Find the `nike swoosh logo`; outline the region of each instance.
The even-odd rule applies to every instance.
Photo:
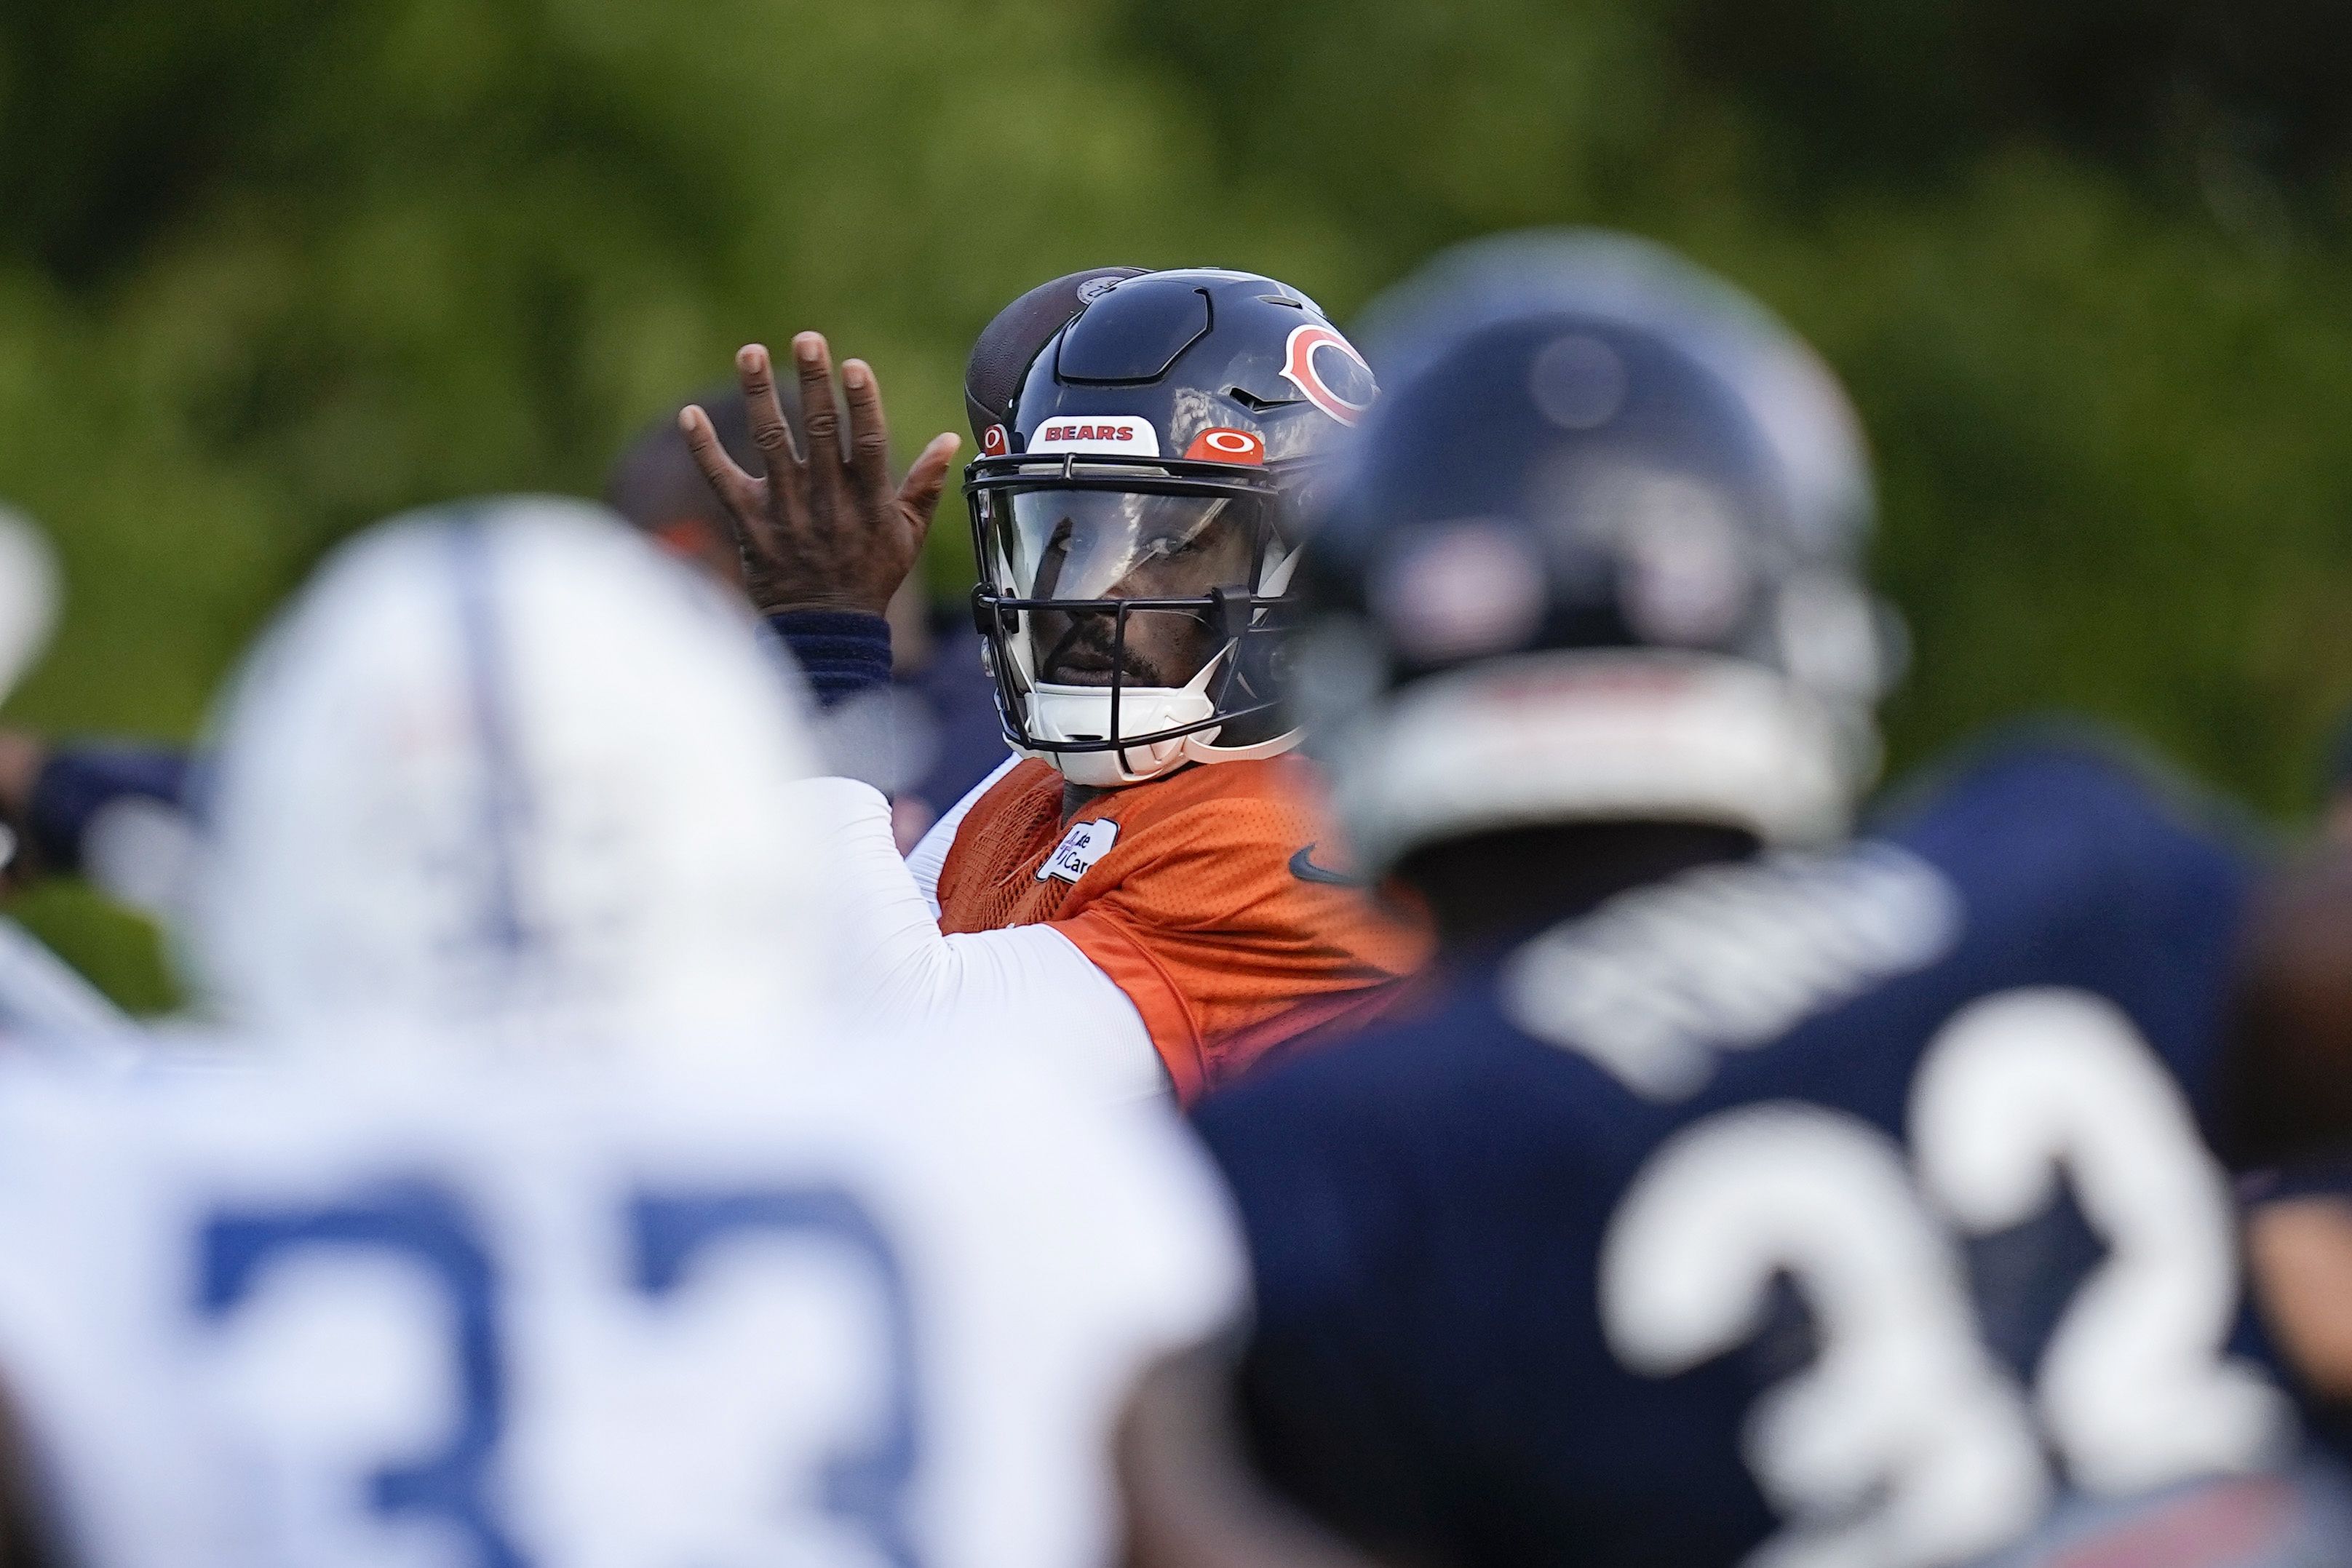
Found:
[[[1289,871],[1298,880],[1305,883],[1360,888],[1370,885],[1365,879],[1318,863],[1311,858],[1318,842],[1311,841],[1292,855],[1288,862]]]

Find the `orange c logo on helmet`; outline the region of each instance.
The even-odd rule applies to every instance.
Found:
[[[1357,423],[1372,401],[1372,377],[1370,366],[1340,333],[1326,324],[1311,323],[1296,328],[1288,337],[1282,376],[1295,384],[1311,403],[1334,419],[1349,427]],[[1365,394],[1360,402],[1350,402],[1324,380],[1317,362],[1318,353],[1328,350],[1339,354],[1360,371]]]
[[[1005,427],[1001,423],[995,423],[989,426],[983,434],[982,444],[982,456],[997,456],[1005,455],[1009,449],[1009,440]]]
[[[1231,427],[1212,427],[1195,436],[1183,455],[1186,460],[1210,461],[1245,465],[1263,465],[1265,460],[1265,444],[1261,436],[1254,433]]]

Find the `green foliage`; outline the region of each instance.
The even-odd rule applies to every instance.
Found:
[[[1759,293],[1816,340],[1854,389],[1882,458],[1881,580],[1916,632],[1916,673],[1888,715],[1898,767],[2003,714],[2064,706],[2120,720],[2273,814],[2305,807],[2317,737],[2352,684],[2352,269],[2336,225],[2347,110],[2314,62],[2342,58],[2347,24],[2312,0],[2031,8],[2019,0],[1485,0],[1445,7],[1381,0],[1078,7],[1039,0],[719,0],[688,9],[602,0],[124,1],[0,11],[0,495],[37,515],[59,543],[70,585],[61,638],[9,709],[37,726],[187,736],[233,653],[322,548],[397,508],[485,490],[596,491],[604,459],[635,425],[724,375],[734,345],[815,325],[877,364],[906,447],[959,422],[962,353],[996,307],[1033,281],[1085,264],[1223,262],[1280,273],[1344,315],[1439,244],[1501,225],[1609,223],[1675,242]],[[59,894],[29,915],[122,995],[156,1000],[154,961],[90,900]],[[943,588],[970,570],[953,497],[931,559]]]
[[[1233,177],[1256,177],[1342,228],[1354,265],[1317,287],[1341,309],[1439,244],[1500,226],[1548,222],[1623,226],[1675,243],[1760,295],[1819,345],[1853,391],[1878,452],[1882,497],[1878,577],[1916,635],[1914,673],[1885,715],[1896,769],[2005,715],[2069,708],[2120,722],[2273,814],[2307,807],[2320,741],[2352,686],[2352,448],[2338,411],[2352,406],[2352,270],[2316,197],[2342,141],[2338,99],[2311,95],[2273,47],[2294,7],[2274,0],[2255,49],[2241,34],[2200,78],[2188,51],[2219,18],[2183,0],[2130,25],[2084,8],[2042,19],[1999,0],[1937,6],[1907,0],[1770,0],[1777,34],[1746,5],[1566,5],[1518,0],[1440,9],[1308,0],[1284,8],[1299,37],[1347,38],[1346,47],[1263,55],[1226,47],[1254,9],[1213,0],[1207,11],[1137,8],[1132,36],[1182,73],[1219,129],[1218,154]],[[2274,170],[2221,148],[2184,166],[2172,155],[2228,119],[2279,151]],[[2063,69],[2105,59],[2122,75],[2082,94]],[[2153,60],[2189,101],[2167,119]]]

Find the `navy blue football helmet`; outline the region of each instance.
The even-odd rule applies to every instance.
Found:
[[[1871,706],[1889,675],[1892,626],[1861,586],[1858,558],[1870,517],[1868,468],[1851,407],[1816,356],[1759,308],[1664,251],[1612,235],[1517,235],[1449,255],[1378,307],[1365,340],[1387,382],[1320,514],[1301,575],[1313,627],[1301,653],[1298,701],[1360,856],[1374,870],[1443,838],[1547,823],[1621,821],[1725,825],[1778,843],[1834,836],[1876,763]]]
[[[1375,389],[1366,362],[1309,298],[1276,280],[1247,273],[1200,269],[1088,278],[1076,288],[1076,313],[1020,366],[1016,392],[1003,401],[971,392],[982,450],[965,476],[980,580],[972,599],[1009,742],[1085,786],[1130,785],[1189,764],[1271,757],[1298,741],[1280,689],[1301,518],[1334,444],[1370,405]],[[1007,366],[992,363],[985,381],[1003,385]]]

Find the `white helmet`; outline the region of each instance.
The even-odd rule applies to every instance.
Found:
[[[517,1041],[739,1037],[807,1015],[816,988],[815,849],[777,807],[784,785],[814,770],[797,695],[762,652],[748,616],[598,508],[572,501],[523,497],[456,505],[394,519],[338,551],[250,657],[226,706],[203,790],[207,839],[181,941],[194,977],[224,1013],[265,1031],[337,1039],[425,1031]]]

